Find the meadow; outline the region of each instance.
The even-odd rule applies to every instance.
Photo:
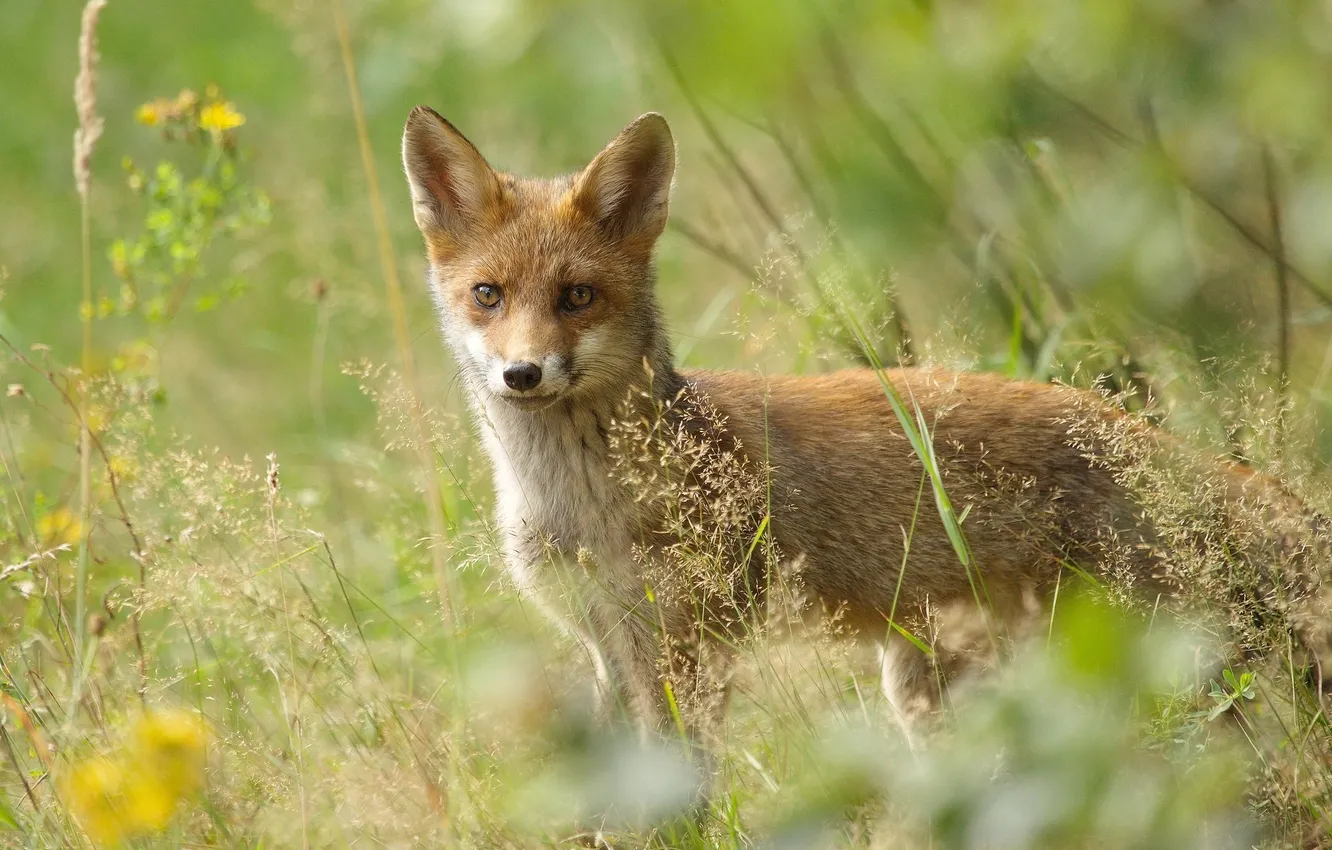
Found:
[[[669,3],[535,0],[236,0],[226,3],[0,1],[0,369],[0,847],[492,847],[1037,848],[1332,847],[1332,730],[1315,668],[1291,641],[1299,622],[1142,605],[1075,568],[1039,633],[952,690],[925,748],[909,752],[884,707],[872,658],[780,609],[743,645],[707,813],[688,819],[694,779],[677,740],[647,746],[591,718],[592,669],[582,649],[514,591],[501,570],[488,467],[433,312],[399,155],[403,120],[421,102],[447,116],[501,169],[540,176],[577,170],[630,120],[652,109],[669,118],[679,150],[670,224],[658,248],[659,292],[683,366],[808,373],[865,364],[933,364],[1093,388],[1197,448],[1276,476],[1314,511],[1332,515],[1332,5],[1305,0],[1004,0],[748,0]],[[1240,598],[1254,580],[1223,537],[1173,553],[1183,579]],[[1162,526],[1196,539],[1198,481],[1143,471],[1134,482]]]

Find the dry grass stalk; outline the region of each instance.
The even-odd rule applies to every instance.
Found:
[[[91,226],[90,222],[91,158],[95,145],[103,130],[103,120],[97,115],[96,82],[96,27],[107,0],[89,0],[83,12],[79,40],[79,71],[76,77],[74,97],[79,123],[74,139],[74,176],[80,197],[83,298],[80,308],[82,327],[82,390],[79,403],[80,433],[80,514],[81,524],[76,585],[76,626],[75,663],[70,708],[77,706],[80,696],[84,646],[87,624],[85,595],[89,565],[89,544],[91,509],[91,464],[92,442],[88,416],[92,351],[92,317],[93,293],[91,263]]]

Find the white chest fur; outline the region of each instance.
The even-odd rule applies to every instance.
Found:
[[[557,404],[555,408],[537,413],[511,409],[501,400],[493,400],[480,409],[481,429],[494,472],[499,520],[508,566],[519,588],[540,598],[548,596],[550,581],[564,582],[569,575],[552,575],[561,564],[574,576],[594,571],[599,581],[616,583],[616,573],[630,570],[637,522],[633,497],[615,477],[606,441],[606,430],[611,420],[610,411]]]

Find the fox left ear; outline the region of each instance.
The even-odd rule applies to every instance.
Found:
[[[443,244],[454,244],[484,225],[489,217],[501,206],[501,191],[497,175],[473,145],[449,122],[428,107],[418,106],[410,114],[404,129],[402,148],[403,161],[414,203],[415,221],[427,239]]]
[[[572,192],[574,202],[587,214],[596,220],[608,235],[631,248],[649,251],[664,229],[667,221],[670,189],[675,166],[674,142],[667,122],[659,113],[647,113],[631,123],[597,155],[576,179]]]

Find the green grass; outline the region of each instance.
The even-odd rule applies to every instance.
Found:
[[[141,826],[128,847],[551,846],[602,821],[623,847],[658,840],[689,847],[1036,847],[1325,846],[1332,761],[1328,723],[1281,628],[1251,633],[1251,658],[1217,656],[1215,636],[1248,624],[1127,605],[1117,595],[1068,580],[1037,641],[957,690],[924,752],[906,752],[878,693],[874,661],[816,631],[791,641],[775,631],[739,646],[739,668],[706,819],[678,818],[691,794],[678,740],[645,749],[590,718],[591,670],[583,652],[505,582],[491,521],[489,473],[435,326],[396,148],[408,108],[429,102],[463,129],[501,169],[548,174],[578,167],[632,117],[653,108],[669,115],[681,153],[670,228],[660,244],[660,293],[687,365],[813,372],[844,365],[918,361],[1107,387],[1203,449],[1251,461],[1326,511],[1332,440],[1332,232],[1328,232],[1326,59],[1317,45],[1332,29],[1315,3],[1277,12],[1246,2],[1220,9],[1094,0],[1069,4],[703,4],[422,4],[400,0],[340,5],[110,3],[101,16],[98,109],[107,126],[93,157],[86,246],[70,163],[79,7],[10,0],[0,32],[0,198],[0,357],[9,389],[0,416],[0,847],[88,847],[97,799],[77,790],[154,759],[156,786],[121,785],[110,823]],[[237,179],[215,214],[176,195],[135,194],[125,156],[151,181],[161,160],[222,188],[220,135],[170,142],[133,119],[140,104],[213,85],[247,120],[226,135]],[[1177,560],[1232,591],[1253,582],[1226,547],[1180,547]],[[1147,475],[1151,509],[1192,522],[1196,481]],[[163,233],[136,270],[144,298],[125,300],[112,246]],[[965,507],[950,505],[937,474],[918,498],[936,504],[967,564]],[[898,397],[893,407],[927,458],[929,427]],[[84,261],[92,294],[88,359],[83,354]],[[187,293],[167,317],[146,296]],[[362,103],[354,110],[343,63],[351,58]],[[174,719],[202,717],[202,744]],[[200,257],[173,266],[176,242]]]

